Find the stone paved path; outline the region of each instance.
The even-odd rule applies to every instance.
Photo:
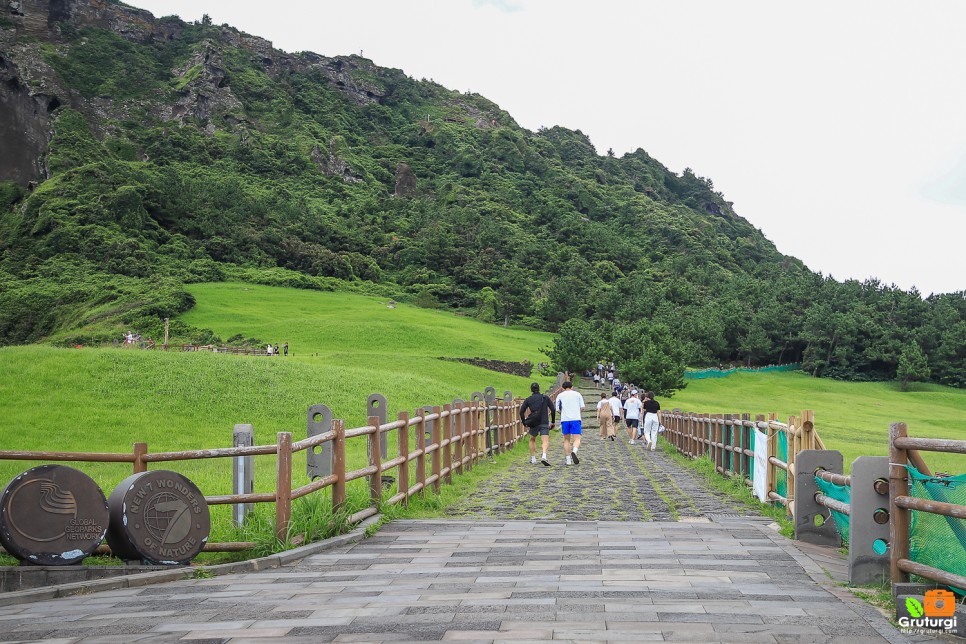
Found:
[[[624,442],[598,442],[594,430],[582,449],[581,465],[564,469],[558,448],[555,467],[530,466],[520,445],[514,449],[521,462],[453,511],[460,519],[394,521],[360,543],[338,546],[276,569],[204,579],[194,579],[0,607],[0,640],[83,642],[353,642],[457,640],[487,642],[566,641],[837,642],[853,644],[914,641],[899,634],[878,612],[831,582],[817,563],[757,517],[740,517],[732,503],[709,492],[659,452],[647,453]]]
[[[614,441],[600,439],[595,413],[599,392],[592,388],[580,390],[586,402],[582,443],[579,452],[580,464],[565,467],[562,436],[558,429],[551,432],[549,454],[551,467],[529,464],[529,448],[526,440],[513,448],[513,457],[518,460],[508,471],[493,477],[482,491],[449,510],[453,517],[640,521],[664,521],[707,516],[711,514],[747,514],[747,508],[705,487],[693,474],[677,465],[659,449],[653,451],[645,450],[639,442],[631,446],[623,426]],[[541,445],[538,438],[536,457],[541,457]]]

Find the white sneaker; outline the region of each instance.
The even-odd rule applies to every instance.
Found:
[[[629,444],[633,445],[635,444],[635,440],[634,439],[630,439],[629,442]]]
[[[530,463],[531,464],[536,464],[537,462],[535,456],[531,456]]]
[[[573,464],[571,459],[569,456],[566,458],[565,465],[570,466]]]

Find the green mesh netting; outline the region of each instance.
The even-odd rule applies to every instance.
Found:
[[[910,557],[913,561],[962,576],[966,576],[966,520],[931,513],[912,510],[910,528]],[[942,478],[928,477],[922,474],[913,466],[907,465],[910,476],[910,496],[921,499],[962,505],[966,505],[966,474]],[[963,590],[953,589],[962,594]]]
[[[816,476],[816,483],[819,489],[824,495],[843,503],[850,504],[851,488],[847,486],[840,486],[820,479]],[[844,545],[849,542],[849,516],[833,510],[830,510],[835,523]]]
[[[777,458],[786,463],[788,462],[787,449],[787,438],[784,430],[777,431]],[[787,498],[787,472],[777,467],[777,474],[776,489],[778,494],[783,497]]]
[[[684,372],[684,380],[696,379],[719,378],[723,378],[738,372],[767,372],[796,371],[801,369],[801,363],[795,363],[784,365],[763,367],[759,368],[747,368],[743,367],[728,369],[716,369],[688,370]]]

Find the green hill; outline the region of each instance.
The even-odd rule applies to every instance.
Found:
[[[803,362],[811,374],[857,379],[926,379],[961,387],[966,378],[966,292],[928,298],[874,281],[839,283],[809,271],[799,260],[782,255],[755,226],[739,216],[711,180],[693,172],[673,173],[641,149],[621,157],[599,154],[584,134],[558,127],[530,132],[483,95],[460,93],[355,56],[325,57],[309,52],[284,53],[264,39],[223,26],[161,18],[114,1],[35,0],[0,18],[0,149],[11,152],[0,156],[0,346],[44,341],[69,345],[109,340],[128,327],[158,338],[163,319],[188,311],[195,302],[185,284],[230,281],[371,294],[459,310],[486,322],[520,323],[554,332],[569,318],[587,318],[610,338],[605,322],[623,326],[643,321],[667,330],[687,364]],[[200,340],[198,327],[178,326],[177,340]]]

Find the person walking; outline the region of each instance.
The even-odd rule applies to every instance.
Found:
[[[600,396],[600,400],[597,404],[597,417],[599,425],[599,432],[600,440],[604,440],[610,438],[613,442],[616,431],[613,420],[612,410],[606,393],[601,392]]]
[[[645,448],[649,448],[653,452],[656,448],[660,424],[659,417],[660,405],[654,398],[654,392],[649,391],[644,394],[643,408],[644,412],[643,436]]]
[[[549,431],[555,423],[556,417],[556,411],[553,403],[547,395],[540,393],[540,384],[535,382],[531,384],[531,396],[524,400],[519,411],[521,422],[529,429],[529,436],[530,464],[536,464],[535,450],[536,446],[536,437],[541,435],[542,443],[542,452],[541,463],[547,467],[552,466],[548,459]]]
[[[608,400],[611,408],[613,423],[612,425],[615,436],[616,435],[617,429],[620,425],[622,418],[622,403],[616,392],[613,392]],[[614,440],[613,435],[611,440]]]
[[[580,393],[572,389],[572,384],[569,380],[562,383],[563,391],[557,395],[556,406],[560,416],[566,465],[580,464],[578,454],[581,437],[581,411],[585,406],[584,399]],[[573,439],[573,445],[571,448],[571,439]]]
[[[629,439],[629,444],[635,444],[635,439],[638,437],[639,423],[642,406],[641,400],[639,399],[637,389],[632,389],[630,395],[623,405],[624,411],[625,422]]]

